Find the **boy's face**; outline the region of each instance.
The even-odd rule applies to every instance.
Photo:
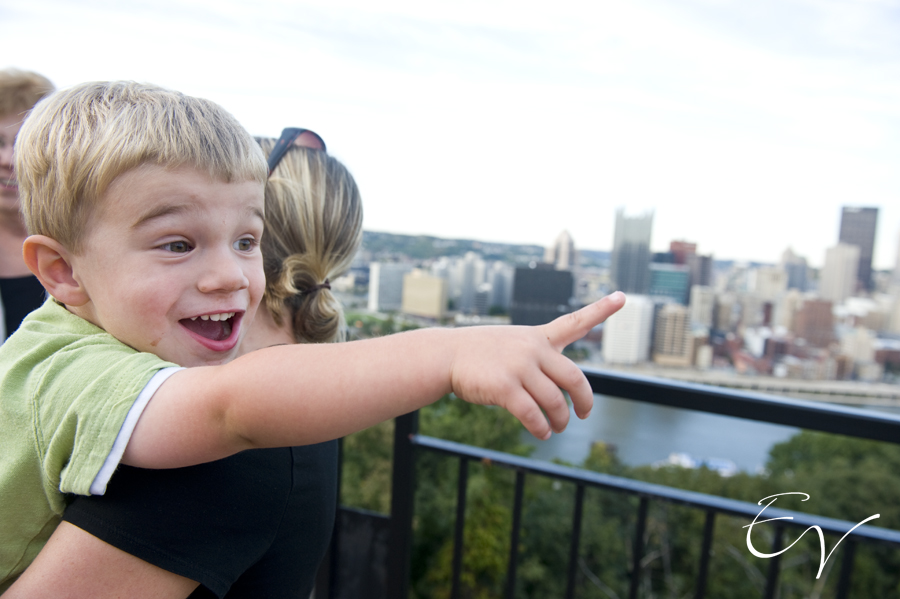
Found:
[[[184,366],[213,365],[235,358],[243,332],[252,320],[264,291],[265,282],[259,243],[263,230],[263,185],[257,182],[226,183],[212,179],[205,173],[186,166],[174,169],[145,165],[122,174],[110,185],[92,214],[82,251],[71,258],[74,275],[90,297],[86,304],[70,308],[72,312],[96,324],[127,345]]]

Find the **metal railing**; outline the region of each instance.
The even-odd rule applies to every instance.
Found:
[[[576,489],[566,579],[566,598],[574,597],[585,490],[589,488],[608,489],[638,498],[634,542],[629,574],[629,598],[637,598],[644,554],[644,535],[650,501],[680,504],[706,513],[694,597],[704,598],[717,515],[737,516],[752,521],[760,512],[760,505],[560,465],[419,435],[417,412],[395,419],[393,479],[386,566],[386,596],[392,599],[407,599],[409,590],[415,486],[415,454],[423,450],[457,457],[459,470],[450,598],[459,598],[469,462],[489,460],[492,465],[513,469],[516,473],[505,597],[512,598],[515,593],[525,476],[540,476],[575,484]],[[900,416],[831,404],[783,398],[752,392],[583,368],[594,392],[614,397],[866,439],[900,443]],[[856,545],[860,542],[887,543],[900,548],[900,531],[886,529],[769,507],[766,511],[766,518],[793,517],[776,523],[772,554],[782,549],[784,528],[818,526],[825,532],[846,536],[836,596],[844,599],[849,593]],[[768,599],[776,596],[780,566],[778,556],[769,561],[764,597]]]

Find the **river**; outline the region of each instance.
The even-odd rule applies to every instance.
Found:
[[[526,432],[522,441],[535,445],[536,449],[532,457],[545,460],[558,458],[579,466],[588,455],[593,442],[602,441],[615,446],[618,456],[625,464],[633,466],[647,464],[666,459],[673,453],[686,453],[697,459],[716,458],[730,460],[741,470],[754,474],[765,466],[770,448],[775,444],[788,439],[798,432],[796,428],[657,405],[599,395],[595,395],[595,403],[591,416],[586,420],[580,420],[572,414],[568,428],[561,434],[555,434],[547,441],[538,441]]]

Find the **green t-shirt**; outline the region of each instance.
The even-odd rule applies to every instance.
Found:
[[[65,506],[65,493],[88,495],[91,485],[105,461],[128,413],[141,391],[159,369],[175,366],[152,354],[137,352],[94,325],[74,315],[51,299],[25,319],[20,327],[0,348],[0,594],[4,591],[35,557],[57,525]]]

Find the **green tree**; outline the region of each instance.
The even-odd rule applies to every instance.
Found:
[[[797,495],[780,499],[777,507],[857,522],[879,512],[882,518],[870,523],[900,530],[900,446],[804,431],[771,450],[767,474],[740,474],[726,479],[710,469],[627,467],[606,444],[596,443],[582,466],[591,470],[754,503],[775,494],[798,490],[810,495],[809,501],[800,502]],[[518,559],[517,597],[539,599],[561,596],[565,590],[576,485],[529,474],[526,481]],[[497,597],[503,595],[509,552],[515,472],[489,463],[470,463],[462,581],[463,598]],[[411,584],[415,597],[448,597],[450,587],[459,459],[424,451],[417,456],[414,553]],[[617,491],[588,488],[585,497],[577,573],[577,598],[628,597],[638,499]],[[691,596],[696,585],[705,514],[700,510],[654,500],[650,503],[642,556],[641,597],[676,598]],[[420,428],[422,434],[526,456],[532,448],[522,442],[521,425],[504,410],[471,405],[450,396],[421,411]],[[747,520],[721,514],[717,516],[706,596],[754,599],[762,595],[770,561],[752,556],[746,547]],[[389,507],[392,423],[386,423],[345,439],[343,502],[384,512]],[[779,598],[834,598],[843,546],[834,553],[817,581],[821,547],[812,531],[780,559]],[[900,599],[900,549],[862,544],[857,551],[851,596]],[[753,530],[753,543],[760,551],[771,551],[774,528],[770,524]],[[803,528],[786,528],[787,545],[803,532]],[[839,539],[833,535],[826,536],[826,554]]]

